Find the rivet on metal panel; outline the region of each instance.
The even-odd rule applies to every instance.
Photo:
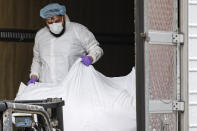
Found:
[[[179,111],[183,112],[184,110],[184,105],[185,107],[184,102],[179,102],[175,101],[172,103],[172,107],[174,111]]]
[[[184,35],[183,34],[173,33],[172,36],[172,42],[175,43],[182,43],[183,45],[184,39]]]

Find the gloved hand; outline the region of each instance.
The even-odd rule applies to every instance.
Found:
[[[92,64],[92,60],[90,56],[81,56],[82,61],[81,59],[81,61],[84,65],[88,66]]]
[[[35,84],[36,80],[36,78],[32,78],[28,81],[27,85],[31,84]]]

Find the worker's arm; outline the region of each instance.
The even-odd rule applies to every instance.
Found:
[[[37,81],[39,78],[40,67],[41,65],[40,58],[39,47],[38,42],[38,38],[36,35],[35,39],[35,43],[33,49],[33,58],[31,68],[30,78],[35,78]]]
[[[86,50],[88,54],[86,55],[91,56],[89,57],[93,60],[92,63],[94,63],[100,59],[103,54],[103,50],[102,49],[99,45],[98,41],[95,38],[92,32],[91,32],[85,27],[84,26],[79,24],[79,25],[75,30],[76,34],[82,43],[82,45]]]

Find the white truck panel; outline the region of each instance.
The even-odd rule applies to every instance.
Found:
[[[197,116],[197,112],[196,114],[197,108],[197,102],[195,105],[193,104],[190,105],[190,110],[189,108],[190,112],[190,116],[189,114],[190,117],[189,120],[191,125],[192,125],[196,124]]]
[[[195,1],[196,2],[190,1],[189,6],[189,24],[192,23],[193,24],[197,23],[197,19],[196,14],[197,13],[196,10],[197,2]]]
[[[189,66],[190,64],[189,68],[192,70],[193,69],[194,70],[197,66],[197,61],[196,60],[192,60],[190,61],[189,62]]]
[[[189,75],[189,92],[193,91],[197,91],[197,73],[195,72],[191,72],[190,70]]]
[[[192,91],[194,92],[192,92],[191,90],[190,95],[189,100],[190,98],[190,103],[194,103],[197,102],[197,92]]]
[[[189,131],[196,131],[197,129],[197,93],[197,0],[190,0],[189,3],[189,27],[188,25],[189,29],[189,127],[190,127]]]
[[[192,34],[197,34],[197,27],[196,29],[197,25],[193,25],[195,24],[191,25],[190,26],[189,28],[190,32],[190,36],[192,36]]]
[[[189,37],[189,55],[190,59],[193,58],[197,58],[197,39],[196,39]],[[197,34],[197,33],[196,32],[196,34]],[[191,36],[191,35],[190,34],[190,36]],[[189,64],[189,66],[190,66],[190,65]]]

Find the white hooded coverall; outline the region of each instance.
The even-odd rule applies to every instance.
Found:
[[[63,35],[59,37],[55,37],[50,33],[48,28],[46,27],[45,27],[38,31],[35,38],[35,42],[33,50],[34,58],[33,56],[33,61],[32,63],[30,76],[35,74],[38,78],[40,82],[47,83],[57,83],[62,81],[68,72],[71,67],[77,59],[84,55],[92,56],[93,58],[93,63],[94,63],[103,55],[103,51],[99,46],[99,44],[92,33],[85,27],[83,25],[69,21],[68,17],[66,18],[65,31]]]

